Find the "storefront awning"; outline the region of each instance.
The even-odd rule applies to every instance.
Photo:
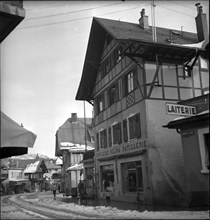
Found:
[[[5,158],[18,155],[27,154],[28,149],[29,147],[33,148],[36,139],[36,135],[30,131],[27,130],[14,121],[2,112],[1,113],[1,137],[0,154],[0,158]]]

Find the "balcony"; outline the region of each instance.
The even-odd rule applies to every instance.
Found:
[[[25,17],[25,10],[23,7],[23,1],[1,1],[0,4],[0,21],[1,19],[0,26],[0,44],[15,28]]]

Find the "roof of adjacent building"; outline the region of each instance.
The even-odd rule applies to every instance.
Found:
[[[181,117],[174,119],[176,120],[171,121],[166,125],[163,126],[163,127],[171,129],[182,128],[192,126],[193,124],[196,125],[208,125],[209,127],[209,110],[206,110],[194,116],[186,117]]]
[[[58,156],[62,156],[62,154],[60,151],[60,143],[63,142],[72,143],[74,144],[85,145],[86,142],[88,144],[86,145],[91,146],[93,145],[90,140],[90,136],[92,135],[89,131],[93,130],[92,129],[91,127],[92,119],[90,118],[85,118],[87,119],[81,118],[76,118],[76,121],[72,121],[72,118],[68,118],[64,123],[62,126],[60,126],[56,133],[56,144],[55,155]],[[85,140],[85,120],[86,122],[86,141]]]
[[[100,64],[104,44],[107,34],[108,33],[112,38],[121,43],[130,43],[137,44],[144,47],[144,51],[149,51],[154,53],[152,54],[160,53],[164,56],[165,54],[169,53],[178,55],[180,63],[182,61],[183,63],[190,59],[192,59],[195,55],[197,48],[185,47],[181,46],[181,44],[193,44],[198,43],[197,34],[183,31],[170,30],[171,38],[169,36],[169,29],[158,27],[156,27],[157,42],[153,42],[152,35],[152,28],[150,25],[148,29],[143,28],[137,23],[133,23],[125,22],[94,17],[92,22],[86,54],[82,75],[79,87],[76,96],[76,100],[84,100],[91,101],[93,98],[92,93]],[[144,56],[148,59],[155,59],[154,56],[145,53]]]

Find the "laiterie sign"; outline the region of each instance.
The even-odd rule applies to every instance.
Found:
[[[104,149],[99,150],[101,151],[96,152],[96,158],[102,158],[112,156],[120,155],[129,153],[134,152],[136,152],[140,150],[145,150],[147,148],[148,144],[147,145],[147,140],[138,140],[140,141],[131,142],[124,145],[116,145],[112,147]]]
[[[177,115],[188,116],[192,116],[197,114],[196,111],[196,107],[194,106],[181,105],[172,103],[166,103],[166,113],[168,114]]]

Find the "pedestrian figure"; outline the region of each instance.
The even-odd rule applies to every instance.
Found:
[[[53,194],[54,196],[54,200],[56,197],[56,195],[57,185],[54,183],[52,187]]]
[[[79,197],[82,198],[83,198],[84,194],[84,185],[82,181],[80,180],[79,184],[78,185],[79,193]]]

